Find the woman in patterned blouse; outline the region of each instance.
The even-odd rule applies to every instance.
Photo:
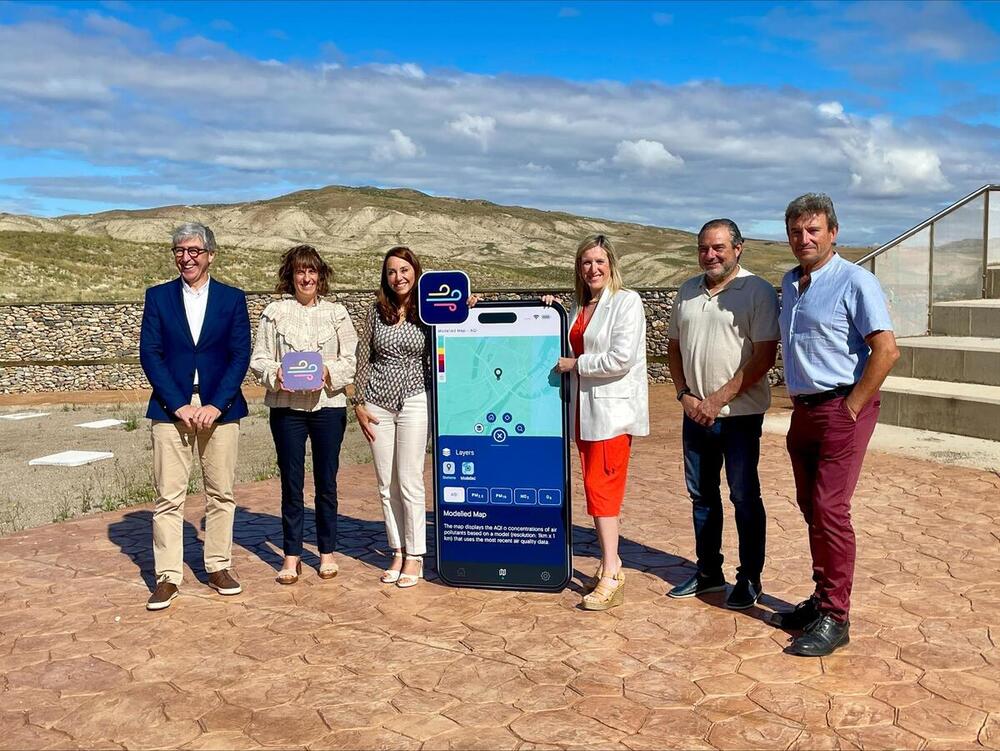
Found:
[[[303,245],[290,248],[282,257],[276,291],[294,296],[270,303],[263,311],[249,367],[266,388],[265,403],[270,409],[270,426],[276,449],[281,480],[284,562],[276,580],[282,584],[294,584],[300,576],[304,518],[303,490],[305,446],[307,435],[312,446],[317,538],[320,557],[319,577],[331,579],[339,572],[334,557],[337,534],[337,477],[340,451],[346,425],[346,386],[353,380],[357,335],[344,305],[325,300],[332,271],[312,246]],[[281,358],[288,352],[318,352],[324,361],[323,385],[314,391],[290,391],[284,386]]]
[[[407,247],[397,246],[388,251],[383,261],[380,288],[362,326],[358,344],[354,404],[358,422],[371,447],[389,544],[394,552],[392,563],[381,577],[381,582],[404,588],[415,586],[423,575],[423,556],[426,552],[426,517],[423,472],[428,433],[431,348],[430,329],[418,320],[416,290],[421,271],[420,261]]]
[[[365,318],[358,341],[358,370],[355,379],[354,411],[361,429],[371,446],[389,546],[393,549],[393,561],[382,575],[382,582],[404,588],[414,586],[423,575],[423,557],[427,550],[426,511],[424,496],[424,455],[427,449],[428,395],[431,384],[431,353],[430,330],[417,316],[417,281],[421,274],[420,262],[409,248],[398,246],[389,251],[382,262],[382,279],[373,304]]]

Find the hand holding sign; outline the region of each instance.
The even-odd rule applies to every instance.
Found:
[[[293,391],[314,391],[322,388],[325,374],[325,368],[321,355],[317,352],[288,352],[282,359],[280,373],[281,387],[286,390]]]

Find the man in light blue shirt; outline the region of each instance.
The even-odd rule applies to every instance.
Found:
[[[806,194],[790,202],[785,217],[789,245],[800,264],[783,276],[780,324],[786,385],[795,405],[787,442],[795,479],[797,500],[808,527],[815,593],[791,612],[774,614],[772,622],[782,629],[804,629],[787,650],[802,656],[826,656],[849,641],[849,611],[856,553],[855,537],[850,515],[851,500],[880,407],[879,389],[899,356],[885,299],[877,279],[868,271],[847,261],[833,251],[839,227],[832,201],[824,194]]]

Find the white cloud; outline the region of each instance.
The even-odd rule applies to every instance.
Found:
[[[885,35],[890,49],[902,50],[919,55],[929,55],[942,61],[956,61],[964,59],[986,60],[996,57],[1000,38],[987,24],[974,18],[960,2],[924,2],[906,7],[905,22],[901,23],[899,8],[885,3],[863,3],[849,10],[850,21],[867,21]]]
[[[99,13],[91,10],[84,17],[83,23],[86,28],[95,33],[112,37],[134,44],[147,44],[151,40],[148,32],[114,17]]]
[[[180,55],[197,58],[204,61],[211,61],[227,59],[238,59],[238,57],[232,50],[222,43],[200,35],[196,35],[179,40],[176,45],[176,52]]]
[[[398,129],[391,129],[389,133],[392,140],[376,145],[373,150],[372,157],[378,161],[391,161],[413,159],[421,155],[423,151],[411,138]]]
[[[488,150],[489,141],[496,131],[496,121],[493,117],[473,115],[466,113],[462,113],[459,118],[448,123],[448,127],[453,131],[478,142],[484,153]]]
[[[580,13],[579,9],[572,7],[561,7],[557,15],[561,18],[570,18],[579,17]]]
[[[844,143],[843,148],[849,160],[851,190],[860,197],[894,197],[946,190],[951,187],[942,170],[941,159],[933,149],[882,145],[871,135],[865,135]]]
[[[57,205],[49,196],[108,196],[108,207],[128,204],[130,190],[132,205],[191,202],[165,190],[187,191],[194,202],[227,202],[280,185],[283,189],[330,184],[409,186],[435,194],[508,202],[614,218],[633,216],[663,226],[698,227],[709,215],[730,214],[740,225],[779,219],[790,197],[815,189],[830,193],[837,203],[845,241],[883,241],[932,214],[937,207],[1000,175],[1000,128],[985,123],[972,127],[946,119],[885,120],[857,112],[835,94],[759,86],[729,86],[713,81],[692,81],[679,85],[568,81],[542,77],[473,75],[454,70],[427,72],[417,66],[358,65],[332,54],[319,60],[268,65],[205,38],[188,39],[175,49],[128,43],[117,28],[73,30],[49,20],[0,24],[0,147],[17,158],[57,151],[102,173],[70,184],[14,178],[6,184],[22,190],[25,200]],[[115,171],[143,173],[118,195],[106,184]],[[870,228],[871,236],[854,234],[859,227]]]
[[[672,24],[674,20],[673,14],[661,12],[657,12],[652,15],[652,19],[655,25],[660,26],[667,26]]]
[[[908,84],[913,96],[921,96],[939,63],[949,64],[964,61],[983,63],[995,61],[1000,53],[1000,36],[987,21],[974,17],[969,8],[976,4],[935,0],[920,2],[881,2],[777,4],[760,18],[748,20],[766,39],[790,38],[802,43],[810,54],[816,54],[832,68],[849,72],[858,82],[897,93]],[[947,70],[944,78],[954,79],[954,70]]]
[[[846,117],[844,113],[844,107],[840,102],[834,101],[821,103],[817,106],[817,110],[821,115],[834,120],[846,121]]]
[[[576,163],[576,167],[579,171],[586,172],[600,172],[607,166],[607,160],[603,158],[591,161],[583,160],[578,160]]]
[[[635,141],[622,141],[617,144],[616,152],[612,160],[616,165],[626,168],[635,168],[645,171],[674,169],[683,165],[683,159],[669,152],[661,142],[643,139]]]
[[[403,64],[370,64],[370,68],[386,75],[395,76],[417,80],[422,80],[426,78],[426,74],[419,65],[412,63],[405,63]]]

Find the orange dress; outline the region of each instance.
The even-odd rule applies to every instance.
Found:
[[[632,437],[629,433],[603,440],[589,441],[580,439],[579,398],[577,398],[576,441],[580,455],[588,515],[596,517],[614,517],[619,515],[624,495]],[[584,334],[587,325],[582,310],[569,333],[570,344],[576,358],[584,353]]]

